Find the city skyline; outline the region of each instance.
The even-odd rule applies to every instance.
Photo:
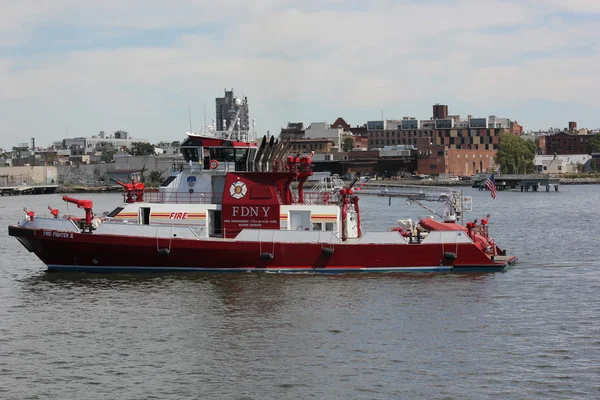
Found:
[[[448,104],[451,114],[506,117],[519,122],[527,131],[567,126],[568,121],[577,121],[580,128],[600,128],[600,109],[595,94],[600,90],[600,2],[581,0],[571,2],[440,0],[424,4],[411,1],[274,1],[219,3],[196,1],[181,1],[169,4],[155,0],[122,3],[111,0],[86,4],[85,8],[73,0],[58,0],[30,5],[0,0],[0,147],[7,149],[34,137],[40,146],[67,136],[92,136],[100,131],[113,132],[123,128],[135,137],[152,141],[181,140],[189,129],[189,108],[195,131],[215,117],[214,98],[222,95],[224,88],[233,88],[239,97],[247,96],[259,134],[275,134],[290,121],[334,121],[339,115],[353,125],[381,119],[398,119],[408,115],[421,119],[431,118],[431,103]]]

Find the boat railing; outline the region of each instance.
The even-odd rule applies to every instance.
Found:
[[[144,194],[144,201],[148,203],[182,204],[222,204],[223,192],[168,192],[146,191]]]
[[[310,205],[335,205],[338,203],[339,197],[337,192],[317,192],[309,191],[304,193],[304,203]]]
[[[479,225],[475,226],[474,231],[475,233],[487,238],[489,237],[489,233],[488,226],[487,224],[485,225]]]

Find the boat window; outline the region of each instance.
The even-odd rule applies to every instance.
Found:
[[[235,152],[234,154],[235,149],[233,148],[211,148],[210,151],[210,156],[211,158],[220,162],[223,161],[227,162],[234,161],[235,159]]]
[[[170,176],[159,186],[163,187],[167,187],[176,177],[177,176]]]
[[[254,148],[250,148],[252,149],[249,149],[247,161],[247,166],[246,170],[253,170],[254,166],[255,159],[257,151],[258,150]]]
[[[236,171],[246,171],[247,169],[247,165],[248,155],[249,149],[245,148],[239,148],[235,149],[235,167]]]
[[[325,225],[325,230],[328,231],[333,231],[334,229],[334,223],[332,222],[326,222]]]
[[[120,213],[124,208],[122,207],[117,207],[111,212],[106,216],[109,217],[114,217]]]
[[[185,160],[187,161],[198,162],[199,160],[199,152],[197,147],[184,147],[181,149]]]
[[[315,231],[322,231],[322,223],[318,222],[312,224],[312,230]]]
[[[236,149],[235,150],[235,159],[236,163],[238,161],[246,160],[248,153],[248,149],[244,148],[238,148]]]

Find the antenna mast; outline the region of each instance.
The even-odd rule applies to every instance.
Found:
[[[189,121],[190,129],[190,133],[193,133],[192,127],[191,110],[191,106],[189,101],[188,103],[188,107]]]

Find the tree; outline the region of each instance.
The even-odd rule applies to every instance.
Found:
[[[154,145],[147,143],[137,142],[133,142],[131,145],[131,149],[128,149],[128,153],[132,155],[137,156],[154,155],[155,153],[155,149]]]
[[[352,135],[344,135],[342,139],[342,151],[346,151],[344,152],[351,151],[354,147],[354,139]]]
[[[599,152],[600,152],[600,133],[597,133],[591,138],[589,148],[590,146],[590,153]]]
[[[115,149],[104,149],[106,150],[102,150],[101,157],[101,161],[108,163],[112,162],[114,160],[114,156],[117,152],[117,150]]]
[[[166,171],[154,170],[149,173],[149,176],[148,183],[153,186],[157,186],[161,184],[164,181],[163,174]]]
[[[144,163],[140,171],[140,177],[139,181],[143,183],[147,180],[145,180],[145,175],[144,175],[147,170],[147,169]]]
[[[500,140],[499,147],[496,157],[496,163],[502,166],[502,172],[507,173],[526,173],[533,172],[535,168],[535,164],[534,162],[536,150],[535,143],[529,140],[525,140],[518,136],[510,133],[507,133],[502,136]]]

